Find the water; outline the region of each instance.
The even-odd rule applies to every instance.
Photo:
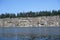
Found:
[[[0,40],[60,40],[60,27],[9,27],[11,28],[5,27],[1,27],[0,30]]]

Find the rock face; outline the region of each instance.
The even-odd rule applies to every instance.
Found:
[[[60,17],[58,16],[43,16],[41,17],[32,17],[20,18],[22,17],[18,18],[6,18],[0,19],[0,27],[40,27],[43,26],[41,27],[46,26],[44,27],[51,26],[60,26]]]

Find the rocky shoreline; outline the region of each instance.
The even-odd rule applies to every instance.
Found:
[[[6,18],[0,19],[0,27],[40,27],[43,26],[41,27],[45,26],[46,27],[51,26],[55,26],[59,27],[60,25],[60,17],[58,16],[43,16],[41,17],[29,17],[21,18],[23,17],[17,18]]]

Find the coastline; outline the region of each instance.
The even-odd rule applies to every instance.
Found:
[[[60,26],[60,17],[58,16],[49,16],[45,17],[47,16],[44,16],[40,17],[32,17],[20,18],[6,18],[0,19],[0,27],[43,27],[43,26],[45,27],[52,26],[50,27],[55,26],[57,27]]]

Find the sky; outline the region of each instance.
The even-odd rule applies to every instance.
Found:
[[[47,11],[56,10],[60,10],[60,0],[0,0],[0,14],[3,13],[16,13],[23,12],[34,11],[32,12],[41,11]]]

